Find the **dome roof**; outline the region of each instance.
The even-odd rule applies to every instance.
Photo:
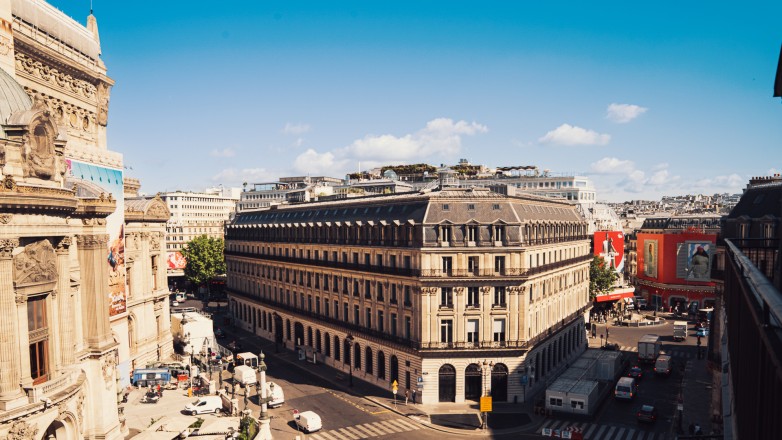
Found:
[[[32,101],[23,88],[15,79],[2,69],[0,69],[0,125],[6,124],[13,113],[29,110],[32,108]],[[4,131],[0,127],[0,136],[5,137]]]

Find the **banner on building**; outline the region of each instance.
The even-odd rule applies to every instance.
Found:
[[[606,266],[611,268],[620,274],[623,272],[625,259],[624,252],[624,234],[620,231],[598,231],[594,233],[594,254],[600,257],[605,262]]]
[[[81,162],[73,160],[67,160],[68,171],[70,178],[79,179],[88,187],[92,187],[97,194],[104,193],[107,197],[110,193],[116,204],[115,211],[106,218],[106,231],[109,237],[106,253],[109,270],[109,283],[106,294],[110,301],[109,315],[114,316],[126,312],[126,277],[124,247],[125,243],[124,230],[124,207],[123,174],[122,169],[115,169]]]
[[[677,254],[677,277],[688,280],[701,281],[711,281],[711,258],[714,244],[707,241],[687,241],[679,244]]]
[[[187,262],[184,256],[178,251],[174,252],[169,252],[167,256],[167,266],[169,270],[184,270],[186,266]]]
[[[644,276],[655,278],[658,276],[658,240],[646,240],[643,242],[644,270]]]

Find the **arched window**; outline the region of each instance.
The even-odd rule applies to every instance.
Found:
[[[340,361],[340,347],[341,349],[340,342],[338,336],[334,336],[334,358],[336,361]]]
[[[358,370],[362,369],[361,368],[361,349],[360,344],[356,343],[354,343],[354,368]]]
[[[366,373],[371,374],[369,375],[373,374],[373,354],[372,350],[368,345],[365,349],[365,369]]]
[[[377,377],[380,379],[385,379],[386,377],[385,360],[385,356],[383,351],[379,351],[377,357],[378,364]]]

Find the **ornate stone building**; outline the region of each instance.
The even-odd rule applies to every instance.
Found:
[[[170,331],[139,321],[169,315],[159,285],[165,286],[165,270],[152,276],[152,261],[160,256],[153,237],[161,238],[163,213],[157,201],[124,204],[121,154],[107,149],[106,131],[111,80],[100,57],[100,44],[95,16],[89,15],[86,28],[42,0],[0,0],[0,183],[0,347],[0,438],[21,439],[120,439],[123,430],[117,404],[118,390],[127,380],[133,360],[166,356],[162,345],[170,338]],[[157,338],[144,333],[130,345],[129,309],[139,310],[137,328],[159,329]],[[125,264],[131,258],[139,285],[132,298],[127,297]],[[125,253],[125,229],[144,235]],[[168,319],[158,321],[164,328]]]
[[[130,371],[139,367],[143,368],[149,363],[170,358],[173,353],[173,339],[170,329],[169,293],[167,284],[165,243],[166,231],[166,223],[171,217],[165,203],[159,196],[151,197],[139,197],[137,192],[139,187],[137,180],[125,178],[125,261],[127,285],[127,295],[128,355]]]
[[[307,356],[386,389],[396,379],[400,390],[417,389],[423,403],[474,400],[489,392],[496,401],[525,401],[586,347],[583,314],[589,302],[588,275],[591,253],[584,220],[570,203],[534,196],[508,197],[483,189],[455,189],[283,206],[239,214],[226,230],[226,254],[230,307],[239,325],[288,349],[299,349]]]

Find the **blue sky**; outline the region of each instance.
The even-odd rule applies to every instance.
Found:
[[[142,179],[142,191],[200,190],[208,186],[272,181],[281,176],[312,174],[344,177],[344,173],[379,165],[420,162],[454,164],[461,158],[489,166],[533,165],[556,172],[587,174],[594,180],[600,200],[658,199],[662,195],[739,192],[750,177],[782,171],[782,101],[771,97],[782,37],[782,1],[742,4],[731,2],[547,2],[381,1],[329,2],[263,1],[211,2],[198,1],[128,2],[94,0],[105,64],[116,83],[111,96],[108,137],[110,149],[123,153],[129,175]],[[89,1],[51,0],[53,5],[85,24]]]

